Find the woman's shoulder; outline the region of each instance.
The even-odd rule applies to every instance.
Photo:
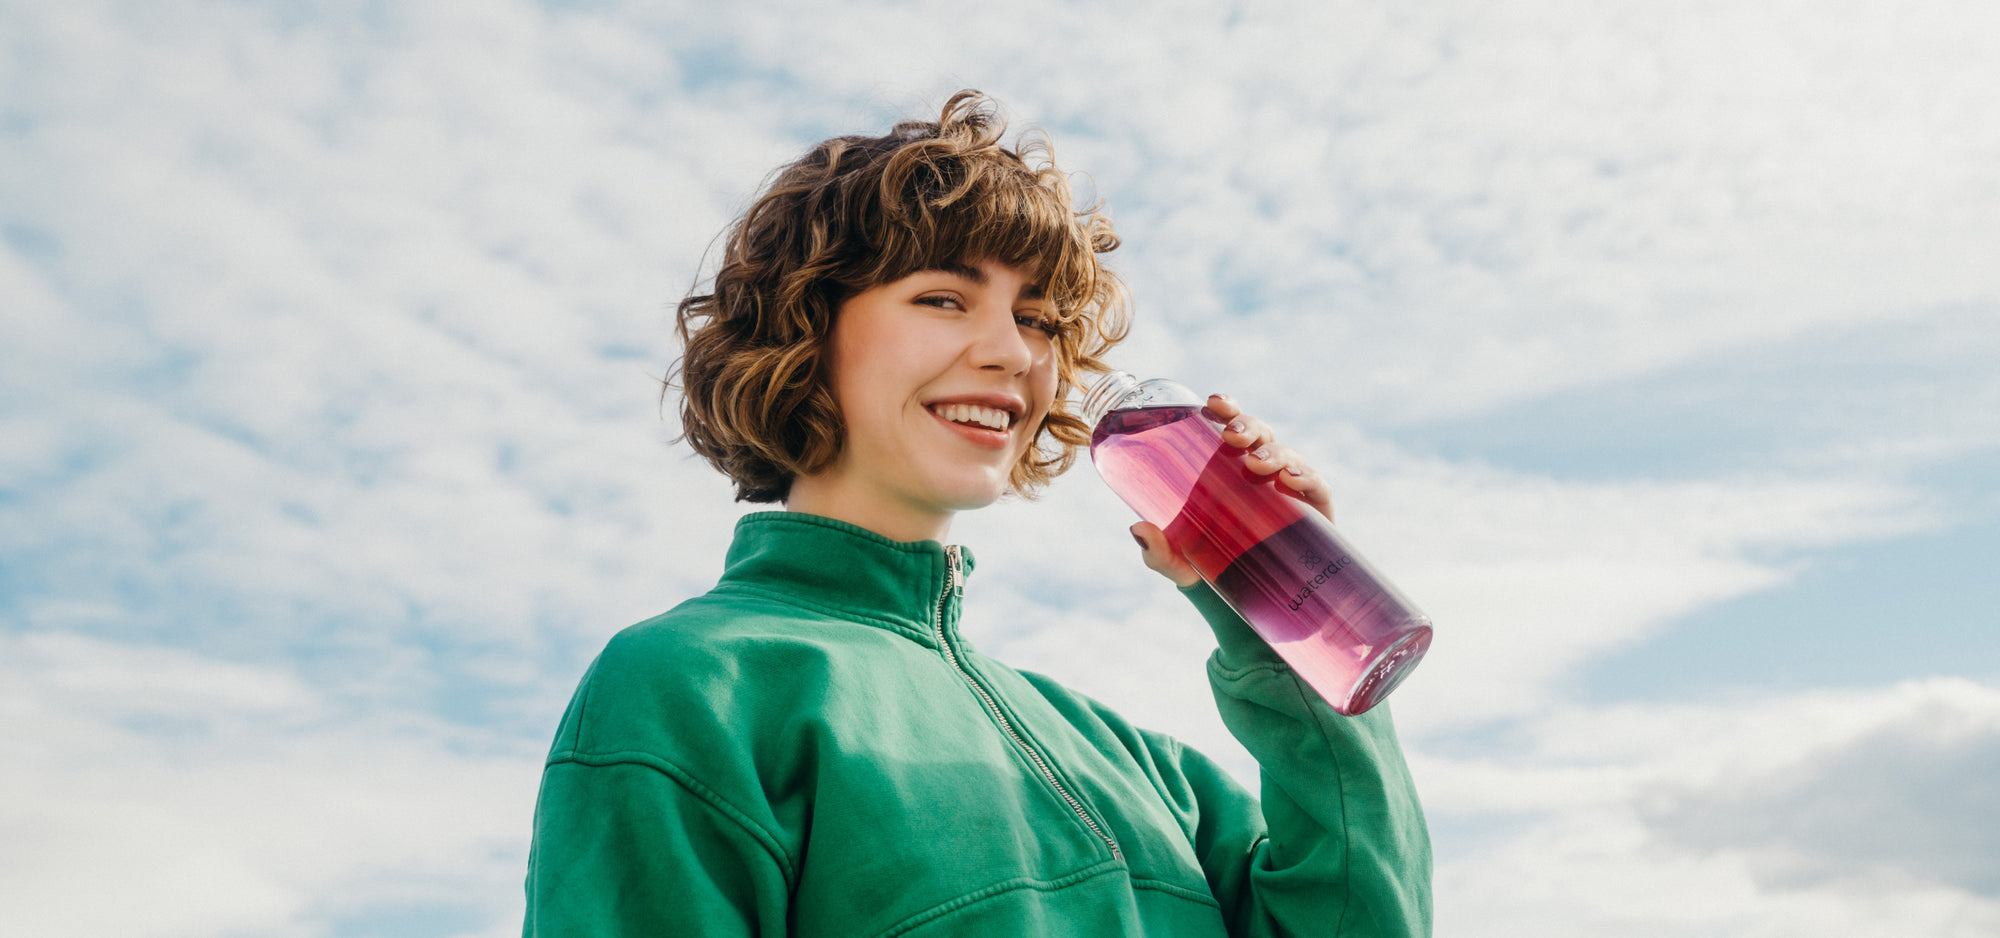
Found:
[[[716,604],[703,595],[613,634],[585,672],[575,691],[551,754],[551,759],[609,758],[623,754],[652,754],[679,761],[704,752],[712,754],[756,731],[756,725],[780,706],[789,682],[781,678],[823,671],[827,650],[817,647],[807,628],[731,604]]]
[[[668,679],[684,681],[710,671],[721,671],[732,677],[743,677],[745,671],[790,670],[816,660],[848,654],[857,646],[864,648],[889,643],[880,629],[831,617],[804,606],[769,597],[713,591],[690,599],[665,612],[624,628],[608,641],[592,670],[591,680],[660,683]]]
[[[580,682],[571,708],[584,735],[604,739],[610,736],[653,735],[664,730],[701,735],[705,728],[722,735],[740,734],[761,719],[814,705],[830,686],[853,686],[856,675],[895,666],[893,659],[921,651],[913,643],[882,628],[828,617],[780,601],[712,592],[688,600],[666,612],[627,627],[610,638]]]
[[[880,677],[906,671],[907,656],[923,653],[919,646],[882,628],[815,615],[781,603],[749,602],[710,593],[621,630],[609,640],[580,681],[550,752],[549,761],[592,765],[645,764],[741,800],[762,789],[764,778],[792,778],[814,747],[800,745],[801,736],[837,734],[855,712],[866,709]]]

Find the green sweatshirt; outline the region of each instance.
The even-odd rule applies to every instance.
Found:
[[[1207,672],[1224,722],[1262,766],[1261,804],[1210,759],[1040,675],[1015,670],[975,651],[957,631],[970,552],[931,541],[898,543],[846,523],[791,511],[742,518],[715,589],[615,636],[580,683],[549,752],[538,802],[527,884],[526,936],[712,935],[717,936],[1409,936],[1430,934],[1430,849],[1421,811],[1385,706],[1352,719],[1332,712],[1204,584],[1185,590],[1220,640]]]

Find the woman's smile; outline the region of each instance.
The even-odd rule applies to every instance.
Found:
[[[1025,406],[1015,398],[1002,399],[994,395],[983,395],[975,398],[956,397],[946,400],[933,401],[925,405],[925,409],[959,438],[983,448],[1006,449],[1014,435],[1012,430]]]

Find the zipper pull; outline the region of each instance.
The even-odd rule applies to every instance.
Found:
[[[947,545],[945,548],[948,573],[948,584],[953,596],[962,598],[964,578],[960,549],[960,545]]]

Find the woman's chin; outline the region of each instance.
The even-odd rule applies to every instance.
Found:
[[[973,511],[989,507],[1003,498],[1007,490],[1005,485],[990,489],[983,489],[977,492],[969,492],[961,494],[951,500],[951,510],[957,512]]]
[[[957,512],[976,510],[990,506],[1000,500],[1009,490],[1007,474],[981,474],[977,477],[957,480],[942,493],[940,501],[949,506],[950,510]]]

